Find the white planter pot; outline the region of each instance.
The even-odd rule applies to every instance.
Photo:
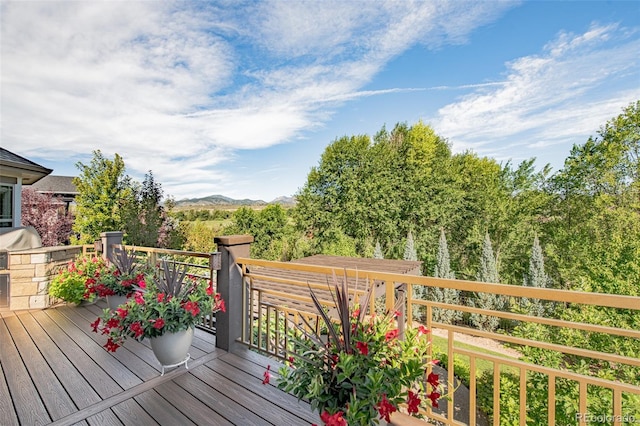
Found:
[[[188,352],[194,337],[194,326],[187,329],[173,333],[165,333],[161,336],[150,338],[150,343],[154,354],[162,366],[162,374],[163,376],[165,367],[174,367],[184,363],[186,368],[188,368],[187,362],[190,357]]]
[[[106,301],[108,306],[110,310],[115,310],[121,305],[126,303],[128,299],[126,296],[114,295],[109,295],[111,296],[106,296]]]

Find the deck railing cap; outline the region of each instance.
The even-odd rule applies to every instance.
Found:
[[[250,235],[231,235],[227,236],[219,236],[214,238],[214,242],[219,245],[229,246],[247,244],[254,242],[254,237]]]

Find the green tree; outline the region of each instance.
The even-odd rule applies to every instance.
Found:
[[[79,162],[75,165],[80,171],[80,175],[72,180],[77,189],[75,217],[73,231],[78,234],[74,241],[80,244],[92,243],[99,238],[101,232],[118,230],[122,229],[122,220],[120,206],[126,203],[131,196],[131,189],[130,178],[125,175],[125,167],[124,162],[120,156],[116,153],[113,160],[104,157],[100,150],[95,150],[89,166]]]
[[[403,258],[403,260],[410,261],[417,261],[417,255],[415,247],[413,235],[411,231],[409,231],[406,241],[405,246]]]
[[[272,204],[259,211],[246,207],[239,208],[232,216],[232,223],[224,229],[224,233],[235,234],[250,234],[255,238],[251,248],[252,256],[270,260],[280,260],[284,261],[309,254],[309,243],[290,223],[286,210],[280,204]]]
[[[167,217],[161,204],[163,193],[160,183],[155,182],[152,171],[149,171],[145,176],[142,186],[136,182],[132,182],[130,196],[123,203],[121,207],[121,216],[123,220],[123,229],[126,243],[134,245],[150,247],[158,247],[160,232],[164,221]]]
[[[312,169],[305,184],[297,196],[298,202],[295,213],[295,220],[301,231],[313,238],[318,252],[326,248],[340,246],[344,248],[353,244],[358,255],[365,255],[373,240],[384,244],[387,257],[402,259],[404,249],[403,240],[410,229],[420,229],[420,235],[415,235],[417,257],[421,259],[430,254],[429,249],[437,240],[438,233],[433,231],[432,225],[447,217],[447,186],[441,172],[446,170],[451,154],[447,142],[426,125],[418,123],[411,127],[400,123],[390,132],[384,128],[376,134],[373,141],[366,135],[339,138],[330,144],[323,153],[318,166]]]
[[[384,255],[382,251],[381,245],[380,245],[379,241],[376,241],[375,250],[374,248],[374,253],[373,257],[376,259],[384,259]]]
[[[528,274],[526,274],[523,280],[523,285],[526,286],[538,288],[546,288],[549,282],[549,278],[545,272],[543,252],[536,234],[532,247]],[[543,302],[535,298],[531,299],[523,298],[522,302],[525,308],[530,315],[540,316],[544,316],[545,312],[545,306]]]
[[[455,279],[455,273],[451,270],[449,253],[447,241],[444,229],[441,229],[438,248],[437,261],[434,271],[434,276],[438,278]],[[434,287],[431,292],[433,301],[456,305],[460,304],[460,291],[455,289]],[[433,308],[433,317],[434,321],[450,324],[457,320],[462,319],[462,312],[449,309]]]
[[[479,269],[476,280],[480,282],[499,283],[499,278],[497,266],[493,252],[490,238],[487,232],[483,242],[482,251],[482,255]],[[475,294],[475,298],[470,301],[471,305],[480,309],[495,310],[503,310],[506,306],[506,300],[504,296],[491,293],[480,292]],[[472,313],[470,317],[473,325],[482,330],[495,331],[499,324],[499,318],[491,315]]]

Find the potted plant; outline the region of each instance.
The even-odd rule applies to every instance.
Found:
[[[137,288],[145,288],[145,275],[143,266],[137,262],[137,257],[134,250],[128,251],[121,247],[114,251],[113,263],[100,271],[100,274],[91,280],[87,280],[85,284],[85,298],[100,297],[106,298],[109,309],[115,309],[126,302],[128,298],[132,296]]]
[[[91,324],[94,332],[100,331],[108,336],[104,347],[109,351],[115,352],[127,338],[133,338],[139,341],[149,337],[152,348],[164,371],[164,367],[180,365],[189,359],[188,351],[193,337],[194,327],[204,316],[211,315],[218,311],[226,312],[224,300],[214,291],[211,281],[186,273],[186,267],[162,261],[160,270],[155,272],[144,288],[136,287],[133,297],[126,303],[114,310],[105,309],[100,317]]]
[[[67,302],[79,304],[85,300],[91,302],[95,299],[95,295],[86,293],[86,286],[89,285],[97,279],[107,267],[106,261],[99,257],[92,257],[84,255],[79,255],[73,260],[69,261],[65,268],[60,270],[51,281],[48,291],[51,296],[62,299]]]
[[[420,409],[428,404],[437,407],[442,392],[438,374],[426,374],[428,363],[434,363],[429,359],[428,348],[430,341],[427,330],[424,326],[406,329],[401,336],[397,326],[399,312],[395,310],[385,315],[366,315],[372,290],[368,291],[362,304],[350,303],[345,279],[340,287],[336,281],[332,293],[338,320],[332,320],[312,289],[311,297],[329,335],[324,340],[312,330],[317,329],[306,322],[305,327],[297,326],[296,332],[291,340],[293,349],[288,366],[282,367],[277,387],[309,401],[313,410],[319,412],[322,420],[328,425],[363,425],[378,424],[382,421],[390,422],[390,415],[406,404],[406,413],[421,418]],[[270,375],[268,367],[263,383],[269,383]]]

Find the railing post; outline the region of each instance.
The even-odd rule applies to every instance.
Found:
[[[221,255],[221,267],[217,275],[217,289],[226,304],[226,313],[220,312],[216,313],[216,347],[228,351],[233,351],[237,344],[237,339],[242,337],[243,293],[243,285],[242,272],[234,260],[240,257],[249,257],[250,245],[255,239],[249,235],[218,236],[214,240]]]
[[[113,261],[114,257],[114,245],[122,245],[123,239],[123,231],[110,231],[108,232],[103,232],[100,234],[102,243],[102,255],[105,260]]]

